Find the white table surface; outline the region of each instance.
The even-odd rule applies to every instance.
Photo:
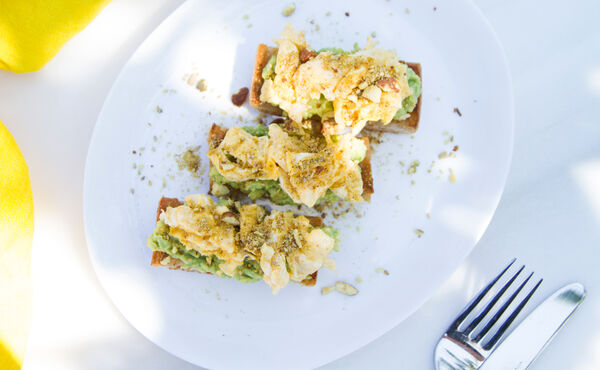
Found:
[[[431,299],[406,321],[367,346],[326,366],[327,369],[433,369],[432,354],[438,338],[453,317],[499,268],[515,256],[546,279],[533,302],[538,302],[554,290],[571,281],[581,281],[589,289],[586,302],[532,368],[537,369],[592,369],[600,367],[600,218],[600,30],[597,18],[600,13],[600,1],[477,0],[478,4],[495,28],[506,50],[513,77],[516,102],[516,132],[514,158],[505,193],[487,232],[468,258]],[[105,97],[121,68],[140,43],[183,0],[113,0],[88,28],[72,39],[42,71],[21,76],[0,70],[0,118],[16,138],[29,165],[35,204],[35,231],[32,270],[34,285],[34,317],[24,369],[194,369],[198,368],[165,352],[147,340],[125,321],[102,289],[92,268],[86,247],[82,217],[82,191],[85,156],[95,122]],[[451,1],[440,1],[440,6],[451,6]]]

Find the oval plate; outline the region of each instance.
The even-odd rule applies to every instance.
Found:
[[[502,193],[511,159],[514,121],[511,82],[502,49],[485,19],[470,1],[455,1],[450,7],[414,0],[399,7],[392,2],[332,2],[296,1],[297,8],[291,17],[283,17],[281,1],[225,2],[188,1],[163,22],[141,46],[125,66],[107,98],[95,128],[86,163],[84,190],[84,211],[87,240],[93,265],[106,291],[124,316],[143,334],[164,349],[192,363],[211,368],[310,368],[322,365],[359,348],[389,330],[417,309],[446,279],[476,244],[490,221]],[[146,239],[154,227],[157,202],[162,195],[176,197],[209,190],[205,138],[213,121],[227,126],[249,124],[258,114],[246,105],[240,108],[231,105],[230,95],[250,83],[257,43],[272,43],[287,22],[306,32],[307,42],[314,47],[337,46],[350,50],[354,41],[363,46],[369,34],[385,48],[395,49],[401,59],[422,63],[424,87],[420,127],[415,135],[383,135],[373,154],[375,193],[370,203],[327,211],[326,221],[342,231],[341,251],[333,254],[338,270],[320,272],[317,287],[308,288],[292,284],[274,297],[265,283],[244,285],[230,279],[149,267],[151,252],[146,246]],[[177,157],[188,148],[198,151],[202,162],[195,177],[177,165]],[[352,298],[335,293],[323,297],[319,289],[341,279],[355,285],[361,292]],[[440,152],[457,154],[440,160]],[[203,79],[206,90],[197,85]]]

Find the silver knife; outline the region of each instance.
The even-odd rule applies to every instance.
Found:
[[[499,346],[481,368],[489,370],[498,369],[512,369],[519,370],[526,369],[536,359],[582,302],[586,294],[585,288],[579,283],[572,283],[558,290],[532,311]]]

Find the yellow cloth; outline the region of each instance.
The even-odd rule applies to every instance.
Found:
[[[20,369],[22,363],[31,322],[32,290],[30,275],[30,268],[31,248],[33,232],[33,202],[28,169],[21,153],[14,140],[4,125],[0,121],[0,369],[5,370]]]
[[[15,72],[32,72],[41,69],[60,49],[73,36],[88,25],[110,0],[0,0],[0,69],[5,69]]]

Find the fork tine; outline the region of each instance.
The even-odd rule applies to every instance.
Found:
[[[533,275],[533,271],[529,275],[521,284],[510,297],[488,322],[485,326],[473,340],[473,341],[478,342],[486,335],[493,325],[497,322],[500,317],[507,309],[516,297],[524,287]]]
[[[518,277],[525,267],[524,264],[503,287],[497,293],[492,299],[478,316],[473,320],[463,332],[467,335],[473,331],[485,317],[512,284],[515,280]]]
[[[482,289],[478,295],[469,305],[457,318],[450,326],[448,330],[451,331],[457,330],[460,325],[465,319],[473,310],[495,284],[503,275],[513,264],[516,260],[516,258],[512,258],[514,259],[501,271],[499,275],[492,280],[487,286]]]
[[[512,313],[490,340],[483,346],[484,349],[489,351],[491,349],[495,346],[504,333],[512,323],[516,317],[527,303],[543,281],[541,278],[539,281],[519,305]]]

